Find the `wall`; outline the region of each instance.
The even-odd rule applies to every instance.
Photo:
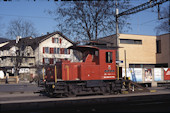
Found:
[[[131,39],[142,40],[142,44],[120,44],[120,40],[119,42],[119,46],[123,48],[119,48],[119,60],[123,60],[123,63],[120,63],[120,65],[121,67],[125,67],[125,63],[124,50],[126,50],[126,57],[127,67],[129,67],[129,64],[156,64],[156,45],[155,47],[156,43],[156,36],[139,35],[124,34],[120,34],[119,39]]]
[[[170,67],[170,34],[166,34],[158,36],[157,35],[157,40],[161,40],[161,53],[157,53],[156,56],[156,62],[159,64],[164,63],[168,63],[168,67]]]
[[[58,34],[55,35],[51,37],[40,43],[38,48],[36,48],[35,53],[36,60],[36,64],[42,65],[43,63],[43,58],[59,58],[61,59],[66,58],[72,61],[73,61],[73,56],[74,58],[73,52],[74,51],[70,50],[70,54],[55,54],[43,53],[43,47],[47,47],[51,48],[49,47],[54,48],[54,47],[57,48],[67,48],[73,45],[71,44],[73,43],[71,43],[64,38],[62,37]],[[53,37],[56,38],[60,38],[62,39],[62,43],[61,44],[59,43],[52,43],[52,39]]]

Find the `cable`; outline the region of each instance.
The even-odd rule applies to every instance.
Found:
[[[54,18],[47,17],[43,17],[31,16],[27,16],[17,15],[5,14],[0,14],[0,15],[7,16],[13,16],[20,17],[33,18],[38,18],[51,19],[56,19]]]

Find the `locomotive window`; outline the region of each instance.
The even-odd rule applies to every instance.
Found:
[[[98,56],[99,54],[99,52],[97,51],[95,51],[95,56]]]
[[[112,52],[106,52],[106,63],[112,63]]]

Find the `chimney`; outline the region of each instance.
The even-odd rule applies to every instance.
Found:
[[[16,43],[18,43],[21,37],[22,36],[17,36],[16,39]]]

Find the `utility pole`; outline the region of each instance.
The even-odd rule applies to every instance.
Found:
[[[116,46],[119,47],[119,33],[118,22],[118,17],[119,11],[117,7],[117,0],[116,1],[116,11],[115,9],[116,17]],[[119,59],[119,48],[117,50],[116,57],[117,62]],[[118,65],[119,67],[119,62]]]

